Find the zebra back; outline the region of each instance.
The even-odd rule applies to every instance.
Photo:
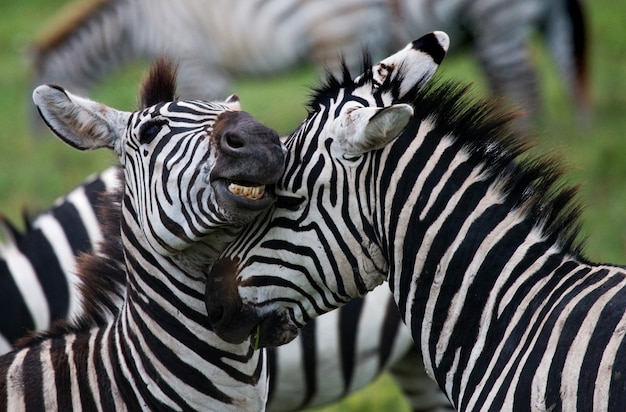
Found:
[[[53,320],[67,317],[71,313],[78,311],[78,299],[74,285],[78,282],[75,274],[76,256],[84,252],[88,252],[102,239],[100,209],[106,202],[101,195],[114,189],[118,184],[116,171],[112,168],[92,177],[63,197],[58,199],[51,209],[32,218],[25,218],[25,231],[20,231],[5,219],[1,222],[5,240],[0,245],[0,276],[6,309],[3,313],[8,315],[0,317],[0,352],[8,351],[12,343],[28,331],[46,329]]]

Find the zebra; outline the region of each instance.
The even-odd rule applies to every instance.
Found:
[[[165,52],[180,60],[179,93],[184,98],[212,99],[230,90],[233,78],[244,76],[268,76],[306,62],[340,70],[339,55],[353,67],[360,61],[362,48],[366,47],[375,55],[384,56],[404,45],[406,40],[434,30],[447,31],[459,44],[468,43],[472,46],[489,85],[494,92],[508,97],[531,115],[540,115],[540,87],[529,46],[531,35],[540,28],[581,119],[589,117],[589,101],[585,12],[579,0],[366,0],[309,0],[277,1],[255,0],[187,0],[182,3],[163,0],[94,0],[70,4],[60,14],[59,22],[33,40],[28,48],[35,84],[48,83],[64,84],[84,93],[93,85],[134,60],[149,60]]]
[[[321,313],[333,310],[386,280],[403,319],[423,354],[424,367],[458,410],[571,411],[618,411],[626,406],[626,266],[594,263],[583,255],[576,188],[562,183],[562,168],[552,157],[528,153],[527,135],[511,126],[512,114],[490,99],[472,97],[465,86],[449,80],[435,80],[420,89],[421,76],[413,76],[407,64],[372,71],[357,79],[333,78],[312,99],[309,118],[285,141],[288,149],[285,171],[276,188],[277,205],[241,232],[213,265],[207,292],[207,309],[215,331],[229,341],[240,341],[264,319],[282,316],[288,324],[262,330],[261,342],[268,346],[289,342],[295,329]],[[403,132],[386,134],[384,124]],[[236,331],[227,322],[238,322]]]
[[[0,407],[4,410],[162,410],[166,409],[263,410],[267,394],[267,359],[264,351],[256,351],[252,341],[237,345],[225,343],[210,330],[203,302],[208,265],[235,232],[275,200],[271,188],[283,171],[284,149],[277,134],[240,109],[239,99],[234,95],[222,102],[174,100],[175,70],[171,62],[162,58],[153,66],[142,89],[142,109],[135,112],[123,112],[75,95],[58,86],[38,86],[33,93],[33,100],[46,123],[57,136],[80,151],[104,147],[114,150],[124,173],[123,194],[120,198],[117,223],[121,237],[106,235],[94,253],[80,260],[78,273],[85,275],[85,292],[80,300],[85,316],[54,327],[46,333],[25,338],[16,350],[0,357]],[[119,272],[121,259],[126,280],[124,290],[118,295],[123,301],[112,317],[108,307],[96,307],[100,291],[91,281],[108,279],[102,271]],[[109,290],[107,299],[115,299],[115,290]]]
[[[316,407],[335,401],[373,381],[382,371],[389,370],[407,397],[413,411],[447,410],[449,403],[432,381],[424,378],[424,370],[406,370],[405,365],[419,355],[406,328],[402,324],[387,288],[381,287],[364,298],[350,303],[340,311],[329,313],[317,322],[311,321],[296,340],[287,345],[268,351],[270,381],[268,411],[283,411]],[[59,199],[51,210],[26,222],[26,233],[20,233],[5,221],[6,241],[0,248],[0,278],[13,282],[13,278],[28,277],[36,286],[40,281],[42,291],[36,300],[32,298],[31,287],[17,290],[12,282],[2,290],[13,297],[12,305],[22,308],[23,315],[2,320],[13,323],[0,329],[6,338],[6,347],[29,328],[44,329],[52,317],[63,318],[69,311],[71,317],[80,316],[80,306],[67,304],[68,294],[78,301],[73,273],[74,255],[91,249],[102,237],[101,222],[105,213],[101,210],[117,191],[121,181],[117,167],[111,167]],[[115,288],[122,288],[124,284],[123,272]],[[21,296],[27,299],[18,306],[13,302]],[[38,315],[42,312],[49,315],[37,323]],[[59,281],[64,287],[63,293],[58,293]],[[40,250],[52,250],[44,256]],[[49,278],[56,279],[54,285]]]
[[[268,349],[268,373],[270,377],[267,410],[279,412],[319,407],[338,400],[372,382],[383,371],[388,370],[403,392],[412,410],[417,411],[447,410],[449,403],[435,384],[425,376],[424,370],[406,370],[405,365],[419,354],[407,329],[401,322],[395,305],[387,289],[381,286],[362,299],[356,299],[344,307],[306,325],[299,336],[287,345]],[[30,329],[42,330],[49,328],[52,319],[81,316],[78,305],[68,304],[68,295],[74,303],[78,300],[78,279],[75,275],[75,255],[90,251],[103,237],[105,214],[102,210],[119,194],[119,172],[117,167],[112,167],[92,177],[66,195],[56,201],[53,208],[26,221],[26,232],[20,233],[8,221],[4,223],[7,234],[5,242],[0,244],[0,278],[4,283],[0,289],[6,298],[1,301],[2,313],[0,329],[3,345],[0,353],[7,353],[13,343]],[[117,278],[122,288],[124,279],[122,273]],[[117,227],[106,227],[108,233]],[[336,366],[341,358],[341,368]]]
[[[117,167],[111,167],[98,174],[88,178],[85,182],[57,200],[51,209],[32,218],[24,218],[25,229],[22,233],[6,219],[2,219],[0,226],[4,241],[0,243],[0,290],[2,294],[2,312],[4,316],[0,317],[0,355],[8,352],[15,341],[31,330],[47,330],[53,321],[66,318],[79,312],[77,288],[80,279],[76,276],[76,257],[83,253],[90,252],[103,238],[102,216],[100,210],[113,195],[119,191],[119,171]]]

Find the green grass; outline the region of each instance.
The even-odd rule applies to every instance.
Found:
[[[587,206],[583,216],[583,233],[587,238],[587,254],[592,260],[626,263],[626,140],[626,29],[622,22],[626,13],[626,4],[607,0],[586,1],[589,10],[592,87],[594,102],[593,122],[587,129],[581,128],[569,104],[562,85],[551,64],[540,46],[533,48],[541,65],[545,113],[537,129],[537,152],[556,152],[570,171],[567,175],[568,182],[580,183],[580,201]],[[88,174],[99,171],[115,161],[108,152],[79,153],[49,135],[39,138],[31,137],[28,127],[31,86],[23,52],[29,41],[66,1],[60,0],[27,0],[19,2],[5,2],[0,10],[0,174],[0,211],[14,221],[19,220],[22,209],[39,210],[48,207],[54,199],[82,181]],[[240,81],[232,90],[241,96],[244,108],[270,126],[285,134],[304,117],[303,103],[307,98],[307,86],[316,84],[315,70],[305,68],[281,77]],[[390,377],[384,376],[376,384],[325,411],[407,410]],[[131,110],[136,100],[136,92],[143,66],[136,65],[112,78],[93,92],[93,97],[121,109]],[[482,78],[470,56],[448,56],[441,69],[445,76],[476,84],[479,91],[484,89]]]

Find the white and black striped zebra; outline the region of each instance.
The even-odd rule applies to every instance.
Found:
[[[207,307],[216,331],[228,341],[241,341],[264,317],[282,315],[289,322],[274,331],[264,328],[260,341],[268,345],[283,343],[293,337],[284,332],[340,305],[387,280],[403,319],[421,348],[427,373],[437,381],[457,409],[477,411],[622,411],[626,401],[626,267],[593,263],[583,256],[577,236],[579,208],[572,199],[576,190],[560,183],[560,166],[551,158],[527,154],[526,138],[510,126],[511,116],[494,103],[469,98],[465,87],[441,81],[419,89],[420,76],[414,76],[407,65],[386,68],[383,82],[377,69],[354,81],[348,78],[332,80],[314,96],[310,116],[287,141],[288,152],[285,173],[277,185],[278,206],[254,222],[233,241],[214,265],[210,279],[219,280],[221,301],[215,300],[216,285],[207,285]],[[379,123],[385,113],[402,134],[388,133]],[[239,330],[232,330],[227,322],[236,322]]]
[[[419,354],[406,327],[402,324],[391,295],[386,288],[380,287],[362,299],[356,299],[345,306],[307,324],[297,338],[289,344],[267,350],[268,372],[270,377],[267,410],[281,412],[317,407],[336,401],[370,383],[382,372],[389,371],[403,390],[412,411],[429,411],[446,410],[449,404],[435,383],[426,378],[423,369],[405,369]],[[1,353],[9,352],[12,343],[33,329],[48,329],[52,320],[81,316],[79,305],[69,303],[79,300],[78,279],[74,274],[76,257],[73,253],[89,252],[93,246],[102,241],[103,222],[110,212],[108,204],[116,194],[119,183],[117,168],[113,167],[93,177],[58,200],[53,208],[27,221],[27,229],[21,233],[6,222],[5,227],[9,236],[0,245],[0,275],[3,285],[0,291],[4,297],[0,302],[0,334],[3,338]],[[104,275],[117,291],[123,287],[123,272],[120,267],[119,273]],[[94,282],[99,287],[112,288],[110,283]]]
[[[65,142],[81,150],[107,147],[117,153],[124,175],[123,194],[120,198],[117,223],[120,227],[79,264],[79,274],[86,277],[80,302],[86,315],[69,323],[58,325],[48,332],[25,339],[16,350],[0,357],[0,409],[5,410],[161,410],[169,409],[202,410],[264,410],[267,393],[267,360],[264,351],[255,351],[251,342],[235,345],[224,342],[210,330],[203,301],[207,270],[216,254],[238,229],[274,201],[273,193],[265,188],[278,179],[283,170],[284,150],[276,133],[239,109],[239,100],[234,96],[222,103],[174,100],[175,69],[167,60],[160,60],[153,66],[142,91],[142,109],[135,112],[123,112],[72,94],[57,86],[39,86],[32,96],[46,124]],[[100,303],[117,298],[113,289],[99,302],[101,292],[88,278],[106,279],[106,272],[120,272],[120,260],[126,283],[118,296],[124,301],[112,312]]]
[[[457,43],[469,40],[491,88],[496,92],[510,97],[528,112],[539,113],[540,87],[529,47],[533,33],[541,29],[562,78],[582,117],[589,111],[585,15],[579,0],[324,0],[210,0],[187,0],[180,2],[161,0],[94,0],[90,2],[70,3],[64,12],[62,22],[42,34],[33,42],[30,53],[36,84],[49,83],[63,84],[85,92],[95,83],[134,60],[150,60],[166,52],[180,61],[179,92],[183,98],[213,99],[224,95],[234,77],[244,75],[272,75],[307,61],[334,67],[339,66],[340,53],[350,62],[360,61],[362,47],[366,47],[379,58],[403,46],[407,40],[434,30],[443,30],[451,34]]]
[[[100,211],[119,188],[118,168],[112,167],[90,178],[65,196],[57,200],[52,208],[32,218],[24,218],[26,230],[20,231],[4,218],[0,226],[4,235],[4,241],[0,242],[0,302],[3,314],[0,318],[0,354],[8,352],[16,340],[30,331],[47,329],[53,321],[66,318],[79,310],[77,291],[76,259],[79,254],[91,251],[103,238],[102,228],[103,220]]]
[[[389,370],[402,388],[412,409],[416,411],[442,410],[448,407],[448,402],[434,383],[424,378],[424,369],[406,370],[405,365],[419,355],[406,328],[402,325],[389,292],[382,287],[366,297],[307,325],[299,338],[289,344],[268,352],[270,381],[268,410],[283,411],[315,407],[335,401],[373,381],[382,371]],[[51,320],[65,317],[71,307],[74,316],[80,316],[81,306],[68,304],[68,295],[74,302],[78,300],[74,273],[75,253],[87,251],[103,238],[99,222],[110,212],[107,204],[120,183],[114,167],[92,178],[57,201],[52,209],[27,222],[27,229],[23,234],[6,224],[7,239],[0,247],[0,279],[4,279],[5,285],[2,290],[11,300],[1,301],[2,313],[8,313],[8,303],[21,310],[9,318],[4,316],[0,331],[5,337],[5,352],[13,341],[24,334],[26,329],[45,329]],[[123,272],[116,275],[118,289],[123,287]],[[98,287],[107,289],[98,281]],[[15,283],[22,283],[18,289]]]

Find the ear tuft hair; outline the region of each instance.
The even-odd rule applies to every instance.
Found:
[[[142,84],[140,94],[140,108],[143,109],[161,103],[169,102],[175,100],[176,87],[177,65],[170,59],[166,57],[160,57],[155,60]]]

